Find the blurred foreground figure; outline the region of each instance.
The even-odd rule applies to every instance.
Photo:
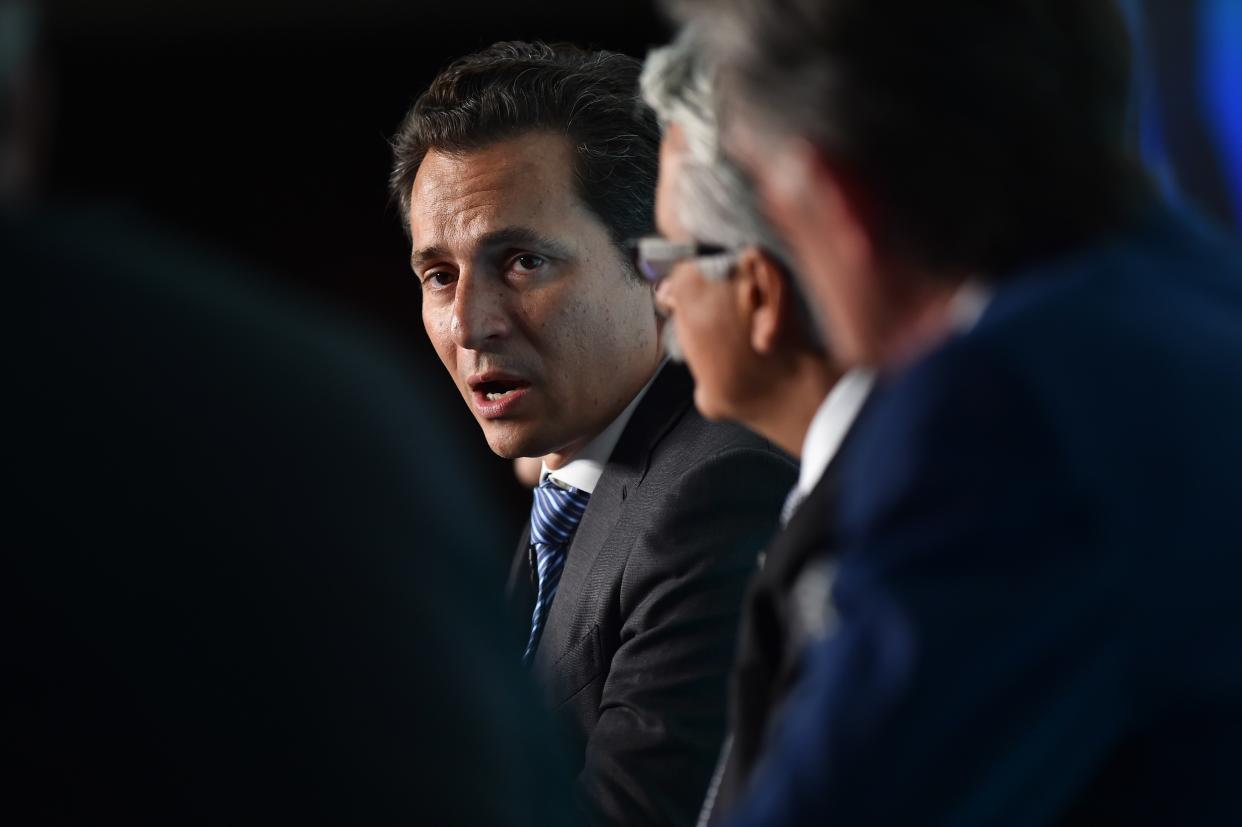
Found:
[[[229,283],[230,274],[104,213],[60,217],[6,214],[0,222],[0,256],[5,272],[6,479],[5,670],[11,693],[5,735],[16,769],[8,807],[34,816],[28,823],[418,823],[524,825],[558,823],[559,757],[510,651],[512,642],[485,598],[500,581],[486,566],[488,542],[455,504],[474,494],[453,468],[435,422],[384,356],[330,325]]]
[[[5,275],[6,476],[5,673],[10,693],[5,735],[16,772],[7,805],[37,823],[403,823],[529,825],[558,821],[559,763],[501,621],[481,597],[499,586],[499,573],[487,570],[487,534],[464,530],[470,524],[456,504],[474,494],[453,468],[435,422],[393,365],[354,335],[231,283],[232,273],[135,229],[135,223],[101,212],[89,215],[5,214],[0,221],[0,255]]]
[[[5,738],[10,767],[4,806],[29,824],[564,824],[562,764],[490,599],[501,578],[486,566],[496,539],[478,525],[487,503],[454,471],[456,452],[395,365],[357,334],[255,288],[256,277],[163,240],[135,219],[109,210],[51,210],[35,203],[30,166],[34,85],[19,35],[33,36],[32,20],[7,3],[0,75],[0,142],[7,171],[0,183],[0,271],[3,275],[3,466]]]
[[[731,824],[1242,824],[1242,607],[1234,587],[1242,573],[1242,547],[1235,524],[1242,454],[1242,255],[1235,243],[1196,215],[1162,204],[1124,148],[1128,57],[1123,25],[1106,0],[951,0],[937,4],[889,0],[687,0],[680,13],[710,27],[724,77],[731,149],[756,178],[769,215],[792,245],[838,357],[879,367],[887,388],[858,431],[843,479],[838,523],[844,548],[832,580],[829,635],[812,653],[779,730]]]

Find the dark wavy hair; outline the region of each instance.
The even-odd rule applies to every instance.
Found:
[[[411,187],[427,151],[467,152],[531,131],[543,130],[565,135],[575,150],[574,180],[581,199],[605,225],[615,243],[652,232],[660,131],[653,112],[641,102],[637,87],[642,63],[632,57],[607,51],[590,51],[572,45],[535,42],[501,42],[459,59],[442,71],[415,103],[392,140],[394,162],[388,186],[408,232]]]

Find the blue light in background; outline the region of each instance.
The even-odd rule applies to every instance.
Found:
[[[1209,126],[1219,155],[1222,175],[1226,176],[1236,223],[1242,228],[1242,0],[1203,0],[1200,5],[1198,23],[1200,48],[1197,68],[1200,81],[1202,117]]]

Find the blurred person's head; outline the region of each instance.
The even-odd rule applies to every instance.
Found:
[[[451,63],[419,98],[394,138],[393,196],[400,205],[413,246],[412,266],[421,284],[425,330],[496,453],[508,457],[548,455],[549,467],[558,467],[611,422],[651,377],[660,362],[658,319],[652,289],[633,271],[623,250],[625,239],[650,232],[658,156],[658,124],[636,95],[640,63],[624,55],[569,46],[503,42]]]
[[[670,356],[684,359],[695,379],[695,405],[706,418],[737,420],[797,455],[812,415],[840,373],[824,350],[790,268],[785,245],[761,213],[754,188],[744,173],[721,152],[713,95],[713,71],[693,31],[687,29],[673,45],[651,52],[641,75],[643,96],[659,117],[664,130],[656,205],[656,221],[661,237],[640,241],[640,270],[645,255],[653,255],[650,277],[658,277],[657,302],[671,320],[663,333]]]
[[[668,0],[681,16],[706,26],[719,61],[729,149],[754,176],[770,217],[795,250],[835,351],[847,359],[883,363],[899,359],[940,324],[947,297],[963,280],[999,280],[1024,264],[1078,244],[1122,222],[1145,191],[1144,177],[1127,150],[1128,43],[1124,25],[1111,0],[952,0],[936,3],[907,0]]]

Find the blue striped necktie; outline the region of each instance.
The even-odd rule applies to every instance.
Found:
[[[558,588],[568,548],[578,525],[586,509],[590,494],[572,487],[561,487],[549,477],[535,488],[530,523],[530,537],[538,582],[535,607],[533,611],[530,637],[522,658],[524,665],[529,663],[538,644],[547,615]]]

